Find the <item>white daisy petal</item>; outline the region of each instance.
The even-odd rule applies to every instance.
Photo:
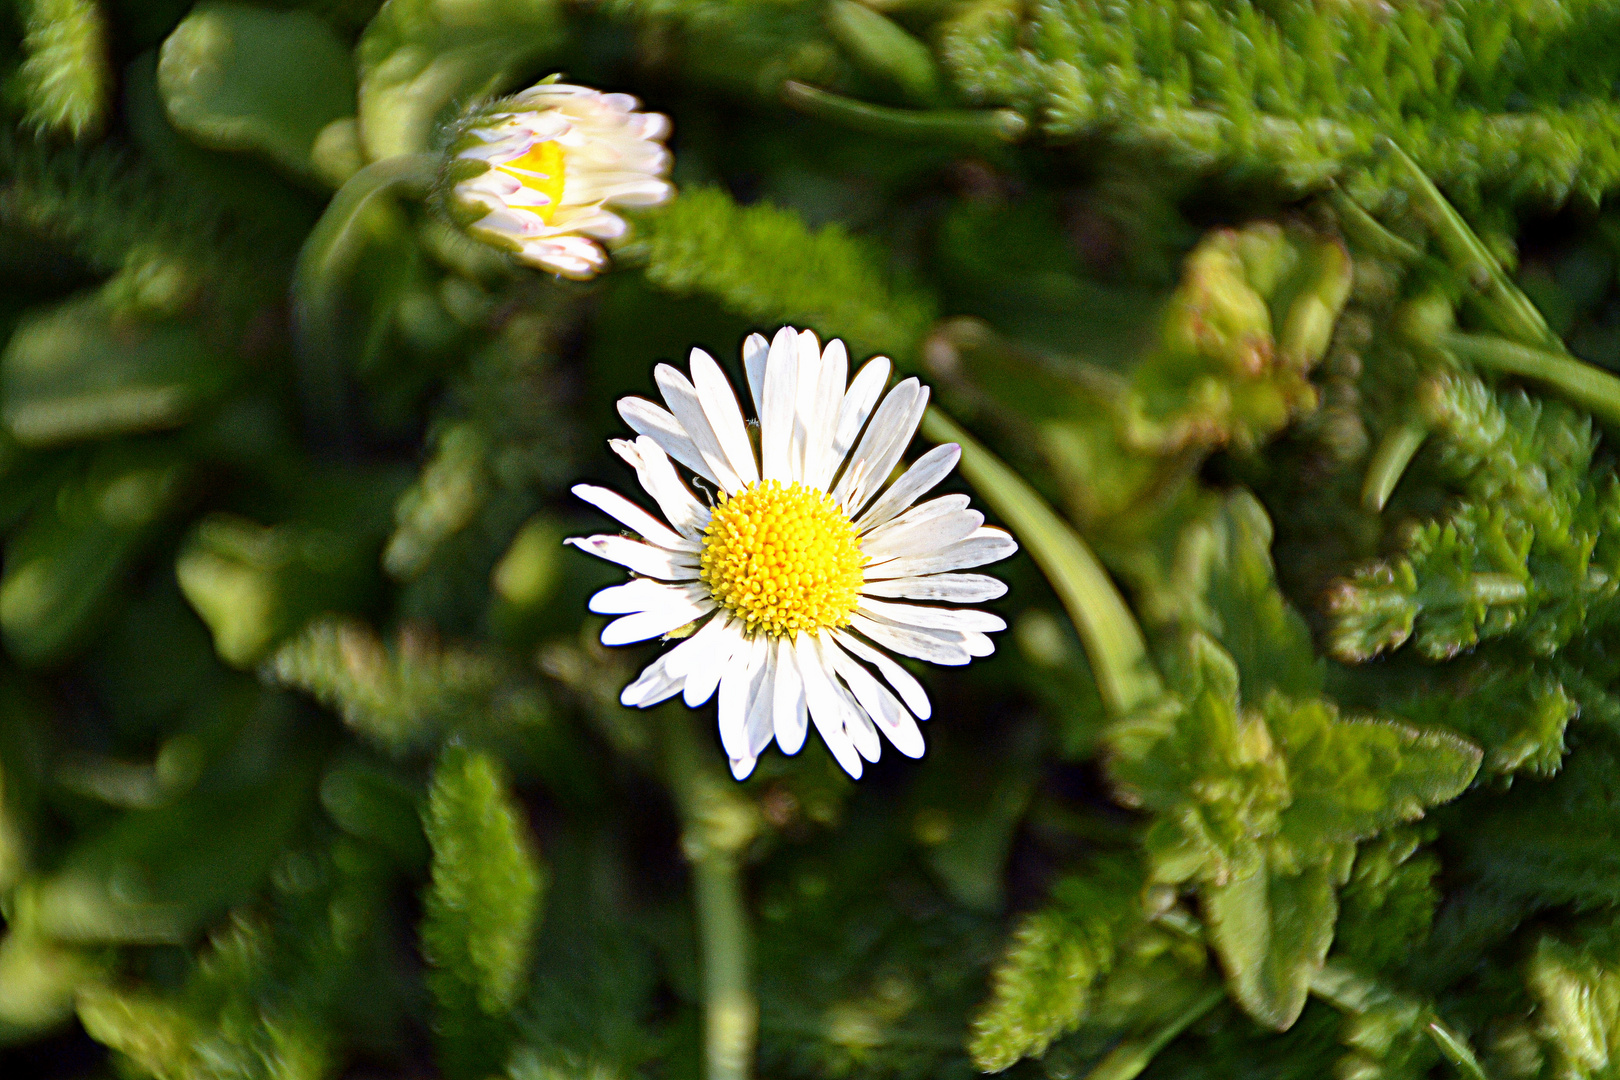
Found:
[[[742,353],[744,367],[751,398],[753,402],[756,417],[763,415],[764,407],[763,393],[765,368],[770,346],[764,336],[753,332],[744,342]]]
[[[640,435],[650,438],[671,457],[698,475],[716,485],[720,482],[692,440],[672,413],[650,401],[637,397],[625,397],[618,402],[618,412],[628,425]]]
[[[834,456],[833,445],[840,408],[847,383],[848,357],[842,341],[834,340],[828,344],[822,354],[812,413],[809,417],[805,463],[805,483],[823,490],[830,482],[842,459],[842,455]]]
[[[705,599],[629,614],[610,622],[601,632],[602,645],[614,646],[634,643],[661,636],[701,618],[716,607],[714,600]]]
[[[804,680],[792,642],[785,638],[778,638],[775,644],[777,658],[772,706],[773,726],[777,742],[783,753],[791,756],[799,752],[806,737],[808,722],[807,704],[804,694]]]
[[[871,617],[897,625],[936,629],[984,632],[998,632],[1006,629],[1006,622],[995,614],[974,609],[944,608],[910,604],[902,604],[863,597],[857,606],[859,610]]]
[[[605,588],[594,594],[588,602],[588,610],[598,614],[627,614],[661,609],[708,596],[708,589],[699,582],[684,584],[668,584],[649,578],[636,578],[627,583]]]
[[[981,527],[969,536],[933,554],[895,558],[879,565],[866,567],[867,580],[884,579],[907,576],[916,576],[976,567],[1004,559],[1017,552],[1017,544],[1009,534],[1002,530],[991,527]]]
[[[763,638],[754,638],[735,650],[721,675],[717,711],[722,745],[730,759],[735,760],[750,757],[747,746],[747,719],[758,674],[763,666]]]
[[[730,466],[744,484],[755,483],[760,479],[747,429],[731,385],[715,360],[704,351],[694,348],[691,353],[692,381],[702,406]]]
[[[655,380],[670,410],[698,451],[722,490],[732,494],[743,486],[741,478],[732,466],[724,449],[707,416],[699,394],[691,382],[670,364],[658,364],[654,370]]]
[[[668,699],[681,692],[684,682],[682,677],[672,676],[668,670],[668,662],[672,653],[665,653],[643,670],[640,676],[626,687],[620,697],[621,704],[627,707],[649,707]]]
[[[747,779],[751,774],[757,763],[757,757],[731,758],[729,764],[734,779],[740,782]]]
[[[625,566],[636,573],[669,581],[693,580],[699,576],[696,554],[678,553],[618,535],[595,535],[589,537],[569,538],[565,542],[596,556]]]
[[[818,732],[838,763],[852,778],[859,779],[863,770],[861,759],[846,728],[842,702],[822,661],[813,635],[802,635],[789,647],[795,655],[796,664],[804,682],[804,693],[810,716]]]
[[[883,392],[891,372],[891,362],[885,357],[876,357],[864,365],[846,392],[841,402],[832,445],[831,454],[835,461],[835,470],[843,466],[850,450]]]
[[[862,589],[863,595],[891,598],[944,601],[959,603],[973,603],[997,599],[1006,594],[1007,586],[998,579],[987,575],[951,573],[942,573],[928,576],[898,578],[867,582]]]
[[[711,653],[727,621],[727,617],[723,615],[710,620],[694,634],[679,643],[669,654],[669,671],[671,675],[685,677],[705,662]]]
[[[911,758],[921,758],[925,748],[924,740],[915,720],[898,699],[849,654],[830,635],[821,642],[822,651],[862,708],[900,752]]]
[[[648,436],[640,436],[634,441],[618,439],[609,441],[612,448],[635,469],[643,489],[654,498],[665,517],[681,534],[695,541],[700,540],[711,516],[709,508],[697,500],[678,475],[665,452]]]
[[[763,402],[760,414],[762,479],[787,483],[793,479],[791,459],[798,379],[796,332],[790,327],[783,327],[777,334],[770,347],[764,373]]]
[[[802,481],[806,479],[809,448],[812,437],[812,428],[816,426],[819,403],[821,345],[812,330],[802,330],[794,341],[797,373],[792,440],[789,461],[792,480]]]
[[[964,631],[962,634],[964,646],[972,657],[977,658],[987,657],[993,655],[995,648],[993,640],[983,633],[974,631]]]
[[[761,636],[756,638],[762,653],[761,665],[748,707],[746,726],[746,755],[756,759],[775,737],[773,721],[775,688],[778,666],[778,639]]]
[[[863,543],[868,543],[883,537],[896,530],[923,520],[933,519],[969,509],[971,500],[965,494],[953,494],[939,497],[914,506],[880,524],[873,525],[863,535]]]
[[[857,529],[863,531],[884,524],[909,507],[918,498],[941,482],[956,466],[960,459],[961,449],[957,444],[949,443],[936,446],[920,456],[904,474],[855,522]]]
[[[845,732],[861,757],[871,764],[877,762],[881,756],[882,741],[873,720],[859,704],[846,685],[834,678],[829,681],[839,697]]]
[[[928,720],[931,715],[931,703],[920,682],[894,660],[849,634],[836,630],[831,632],[832,638],[853,655],[874,665],[911,711],[919,720]]]
[[[895,386],[881,401],[860,439],[832,493],[834,497],[853,517],[863,503],[854,499],[871,485],[874,471],[906,425],[921,389],[916,379],[907,379]],[[875,483],[880,485],[887,480],[887,470],[877,476]],[[910,435],[906,434],[905,442],[909,443]]]
[[[691,661],[687,672],[683,698],[689,707],[696,707],[705,703],[715,692],[731,658],[741,648],[747,647],[737,621],[727,618],[711,620],[710,625],[719,624],[720,628],[713,637],[707,653]]]
[[[888,440],[874,446],[874,455],[864,460],[860,482],[852,488],[845,503],[846,510],[853,516],[860,513],[862,508],[888,481],[891,472],[898,464],[913,438],[926,410],[930,392],[928,388],[916,385],[914,380],[907,380],[913,383],[914,390],[908,411],[900,415],[891,423]],[[861,460],[861,453],[857,451],[856,459]]]
[[[926,516],[897,528],[889,529],[883,535],[864,541],[861,548],[872,564],[880,564],[898,557],[924,555],[966,538],[976,532],[983,524],[983,515],[977,511],[964,510],[933,516]]]
[[[579,484],[570,489],[575,496],[597,507],[629,528],[651,543],[673,550],[697,552],[699,546],[691,540],[683,537],[643,509],[617,493],[607,489],[591,485]]]
[[[964,645],[965,635],[961,632],[897,626],[871,619],[855,612],[850,618],[852,627],[875,643],[900,654],[947,666],[963,666],[971,660],[972,655]]]

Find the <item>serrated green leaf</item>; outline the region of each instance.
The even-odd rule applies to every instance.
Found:
[[[991,999],[975,1017],[969,1049],[979,1069],[998,1073],[1025,1056],[1041,1056],[1055,1039],[1077,1028],[1088,1009],[1094,984],[1112,967],[1121,936],[1144,920],[1138,897],[1143,881],[1139,870],[1125,862],[1102,862],[1091,875],[1065,877],[1054,890],[1051,907],[1021,919],[1005,956],[993,974]]]
[[[425,895],[421,937],[423,955],[432,967],[427,980],[437,1002],[440,1061],[449,1076],[478,1080],[504,1060],[511,1029],[503,1022],[519,998],[527,974],[546,883],[546,871],[535,850],[521,808],[513,801],[498,763],[487,754],[451,747],[440,756],[424,812],[424,827],[432,850],[431,883]]]
[[[638,239],[626,254],[644,262],[647,279],[660,288],[679,294],[705,292],[730,309],[772,328],[785,323],[814,329],[825,338],[842,337],[854,358],[883,353],[904,364],[914,360],[938,308],[933,296],[890,268],[881,249],[833,224],[813,231],[795,213],[765,204],[741,207],[718,188],[691,189],[661,209],[637,215]]]
[[[1321,699],[1296,704],[1275,693],[1262,704],[1262,711],[1287,760],[1291,801],[1281,817],[1280,840],[1308,859],[1325,846],[1364,840],[1393,825],[1421,817],[1427,808],[1452,800],[1469,786],[1480,766],[1483,751],[1463,737],[1444,731],[1422,731],[1391,721],[1339,719],[1336,707]]]

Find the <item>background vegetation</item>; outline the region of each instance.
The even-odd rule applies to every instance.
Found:
[[[966,1077],[996,1071],[1055,1079],[1620,1077],[1620,655],[1620,501],[1608,428],[1620,422],[1620,234],[1620,5],[1608,0],[511,0],[18,0],[0,21],[0,914],[0,1074],[197,1080]],[[958,480],[1021,538],[998,654],[967,669],[918,669],[937,705],[921,762],[892,755],[852,784],[815,740],[737,785],[725,774],[709,711],[621,709],[616,694],[651,650],[602,650],[583,600],[615,572],[559,545],[602,522],[565,493],[577,479],[629,486],[605,447],[619,394],[649,391],[651,366],[701,344],[731,366],[745,334],[789,322],[893,359],[937,390],[924,437],[967,445]],[[432,168],[462,111],[555,71],[673,115],[677,200],[640,216],[611,273],[587,285],[549,280],[460,235],[443,214]]]

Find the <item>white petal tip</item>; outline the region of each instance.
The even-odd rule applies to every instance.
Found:
[[[757,758],[747,757],[743,758],[732,758],[729,762],[732,774],[735,780],[740,781],[746,780],[751,774],[757,763]]]

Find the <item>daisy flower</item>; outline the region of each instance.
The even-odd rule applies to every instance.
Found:
[[[669,119],[662,114],[637,112],[637,98],[560,83],[542,83],[500,102],[469,125],[452,150],[450,209],[476,238],[515,253],[522,262],[575,279],[589,279],[606,265],[606,254],[598,241],[620,239],[628,229],[624,219],[608,210],[607,206],[648,207],[668,201],[675,189],[666,179],[671,158],[663,143],[670,131]]]
[[[925,748],[916,720],[929,718],[931,705],[921,684],[887,653],[955,666],[994,652],[988,633],[1005,629],[1003,620],[987,612],[910,601],[979,602],[1001,597],[1007,589],[993,576],[960,572],[1009,557],[1018,545],[1006,531],[986,527],[964,494],[917,501],[950,473],[961,455],[957,444],[940,445],[922,455],[893,483],[888,482],[923,417],[930,392],[913,377],[883,394],[892,368],[887,358],[874,358],[849,382],[846,347],[835,339],[823,351],[814,333],[783,327],[770,344],[756,333],[743,346],[743,362],[758,423],[758,454],[733,388],[712,356],[693,349],[690,379],[668,364],[654,371],[668,409],[640,397],[621,398],[618,412],[639,437],[610,442],[657,504],[663,520],[611,490],[582,484],[572,490],[637,534],[571,538],[568,543],[630,569],[633,579],[594,594],[589,610],[618,616],[601,633],[607,646],[683,636],[621,693],[623,705],[647,707],[680,694],[694,708],[717,696],[721,740],[737,779],[745,778],[772,740],[789,756],[801,749],[811,722],[842,767],[855,778],[881,754],[880,732],[904,755],[920,758]],[[677,463],[717,491],[712,498],[696,498],[676,467]]]

